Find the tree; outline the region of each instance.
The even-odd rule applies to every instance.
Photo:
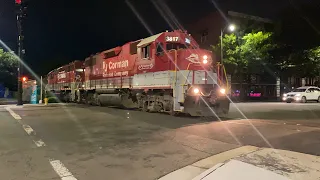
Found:
[[[254,32],[246,34],[242,36],[238,36],[234,34],[226,34],[223,38],[223,61],[224,65],[229,66],[228,70],[236,73],[238,68],[247,69],[254,66],[263,64],[268,63],[269,59],[272,58],[269,52],[277,46],[272,42],[272,33],[259,31],[260,32]],[[221,45],[219,44],[217,46],[213,46],[214,52],[220,52]],[[235,67],[232,70],[231,67]]]
[[[256,73],[263,72],[263,70],[270,69],[265,67],[270,64],[270,59],[274,58],[270,55],[270,51],[276,47],[272,40],[272,33],[259,31],[245,34],[242,36],[240,31],[237,35],[235,34],[226,34],[223,38],[223,63],[230,74],[235,75],[239,77],[240,89],[241,92],[244,92],[242,86],[244,79],[244,74]],[[220,50],[221,45],[219,43],[217,46],[213,46],[214,51],[218,53]],[[241,93],[242,97],[245,93]]]
[[[9,88],[10,89],[16,89],[17,85],[17,73],[18,61],[17,57],[12,54],[8,52],[6,52],[2,49],[0,49],[0,83]]]
[[[306,63],[302,64],[307,68],[305,69],[309,71],[305,72],[307,73],[311,76],[319,76],[320,74],[320,45],[319,47],[313,48],[309,50],[305,51],[307,59]]]
[[[297,50],[293,51],[291,50],[285,53],[284,52],[284,51],[280,52],[283,54],[281,57],[276,59],[279,70],[285,75],[293,76],[298,77],[315,77],[320,76],[320,46],[311,49],[305,50]]]

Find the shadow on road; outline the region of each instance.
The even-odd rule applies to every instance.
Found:
[[[138,110],[132,109],[125,109],[114,107],[104,107],[84,105],[82,104],[65,106],[64,108],[72,108],[74,107],[88,109],[93,112],[104,112],[119,117],[119,118],[130,119],[133,121],[139,121],[163,127],[167,128],[174,129],[197,124],[205,124],[213,122],[225,121],[229,121],[243,119],[252,119],[275,120],[311,120],[315,122],[320,122],[320,106],[312,106],[310,109],[309,106],[288,106],[285,104],[279,104],[247,103],[245,104],[239,104],[239,108],[244,115],[244,117],[236,108],[231,108],[228,116],[219,119],[213,116],[211,117],[193,117],[186,115],[172,116],[166,113],[152,113],[142,112]],[[57,108],[61,108],[61,105],[50,107],[39,107],[24,109],[24,111],[33,110],[51,110]],[[93,114],[92,116],[93,120],[95,117]]]
[[[311,154],[319,156],[320,154],[320,150],[319,152],[320,146],[320,133],[319,129],[314,131],[304,132],[298,133],[294,133],[289,135],[283,136],[280,138],[271,138],[267,140],[272,144],[274,148],[278,149],[282,149],[299,152],[304,153]],[[260,147],[267,147],[268,149],[268,145],[265,142],[261,141],[259,142],[249,142],[246,144],[251,145],[252,145]]]
[[[318,110],[299,110],[301,111],[293,110],[273,110],[266,112],[262,111],[258,111],[252,112],[243,111],[243,114],[249,119],[257,119],[276,120],[320,120],[320,109]],[[231,119],[245,119],[245,117],[238,112],[234,112],[229,114],[228,118]]]

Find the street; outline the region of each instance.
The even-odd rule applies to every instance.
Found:
[[[0,106],[0,167],[1,179],[9,180],[14,179],[24,180],[39,179],[71,179],[86,180],[125,179],[136,180],[144,179],[148,180],[159,178],[175,170],[212,155],[246,145],[251,145],[261,147],[269,147],[305,153],[320,156],[320,104],[316,103],[299,104],[295,103],[238,103],[231,105],[229,116],[220,120],[205,117],[199,118],[181,116],[175,117],[165,114],[140,112],[135,110],[70,104],[66,105],[32,106],[17,107],[13,106]]]

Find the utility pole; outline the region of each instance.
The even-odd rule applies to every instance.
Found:
[[[15,0],[15,1],[17,8],[17,19],[18,37],[18,55],[20,59],[19,58],[18,65],[18,70],[17,68],[18,74],[18,98],[17,105],[23,105],[22,96],[22,90],[23,92],[22,85],[22,79],[23,67],[21,63],[22,59],[23,61],[23,56],[25,52],[24,48],[23,47],[23,40],[24,40],[22,24],[23,19],[25,16],[25,8],[27,8],[23,5],[22,0]]]
[[[40,97],[39,104],[42,104],[43,94],[43,79],[41,75],[41,77],[40,80],[41,78],[40,87],[41,85],[40,90],[41,90],[40,93]]]

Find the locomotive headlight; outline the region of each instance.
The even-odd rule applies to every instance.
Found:
[[[208,62],[208,56],[206,55],[203,56],[203,62],[202,60],[203,64],[207,64]]]
[[[196,95],[197,94],[201,91],[197,88],[194,88],[193,91]]]
[[[220,93],[223,94],[227,93],[226,92],[226,91],[223,87],[221,90],[220,88]]]
[[[208,62],[208,60],[204,59],[203,62],[203,64],[207,64]]]

